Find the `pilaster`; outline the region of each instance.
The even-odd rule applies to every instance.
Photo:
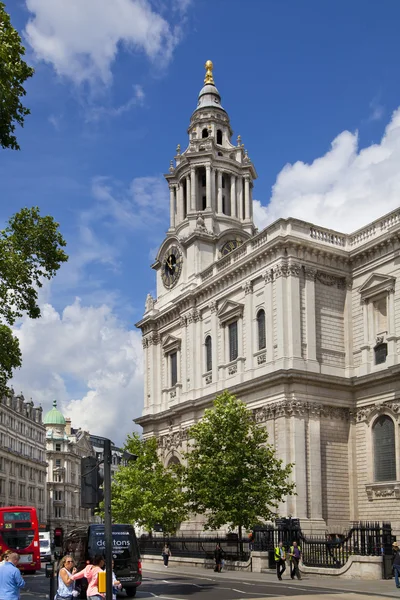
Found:
[[[218,326],[217,313],[216,315],[217,307],[217,303],[214,301],[212,301],[209,306],[211,314],[211,321],[212,343],[212,382],[216,383],[218,379]]]
[[[194,213],[196,210],[196,172],[194,167],[191,167],[190,171],[191,183],[191,209]]]
[[[206,166],[206,207],[207,209],[211,209],[211,167],[208,163]]]
[[[217,210],[218,214],[222,214],[223,210],[222,201],[222,174],[221,170],[217,169],[217,188],[218,192],[217,205]]]
[[[310,410],[308,426],[309,466],[308,504],[309,506],[309,518],[312,520],[322,520],[322,480],[321,457],[321,442],[320,411]]]
[[[175,228],[175,191],[174,186],[170,185],[169,187],[170,193],[170,228]]]
[[[247,281],[243,287],[245,294],[244,321],[244,325],[246,333],[246,351],[245,355],[246,365],[246,370],[251,370],[253,367],[253,356],[254,352],[253,341],[253,284],[251,281]]]
[[[306,315],[306,333],[307,359],[310,361],[317,361],[316,348],[316,325],[315,314],[316,316],[315,308],[315,283],[316,269],[306,267],[304,268],[305,282],[305,293]]]
[[[236,189],[236,177],[232,173],[231,178],[231,215],[234,217],[238,216],[237,215],[237,210]]]
[[[300,265],[294,263],[288,264],[288,279],[287,283],[288,303],[288,321],[287,325],[288,329],[288,354],[291,359],[301,359],[301,325],[299,316],[300,312],[300,283],[299,279],[300,275]]]
[[[273,293],[272,272],[273,271],[269,270],[264,273],[264,280],[265,284],[264,293],[265,302],[266,324],[266,355],[267,362],[272,362],[274,359],[274,353],[273,342],[274,338],[273,323]]]
[[[286,277],[287,271],[287,264],[283,262],[277,265],[274,271],[275,278],[276,298],[277,328],[277,360],[282,360],[282,367],[285,368],[285,360],[288,356],[287,339],[287,316],[288,314]]]

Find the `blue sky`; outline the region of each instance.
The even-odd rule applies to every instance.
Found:
[[[255,188],[257,226],[263,227],[279,216],[297,216],[325,226],[350,231],[399,206],[400,115],[399,36],[400,5],[396,0],[368,3],[363,0],[324,2],[317,0],[141,0],[6,0],[6,7],[27,48],[27,59],[37,71],[27,85],[26,105],[33,111],[18,134],[21,152],[0,150],[1,223],[23,206],[39,205],[43,214],[52,214],[60,223],[71,259],[42,293],[43,319],[35,323],[24,320],[17,327],[25,362],[15,376],[14,387],[48,409],[55,396],[60,406],[77,424],[121,442],[142,409],[141,341],[133,325],[142,316],[146,294],[156,288],[150,265],[168,225],[168,189],[162,178],[179,142],[185,148],[186,131],[204,76],[204,63],[208,58],[214,61],[214,77],[236,136],[239,132],[259,175]],[[100,416],[93,424],[93,410]]]

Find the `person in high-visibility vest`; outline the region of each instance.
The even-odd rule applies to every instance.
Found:
[[[282,580],[282,575],[286,569],[286,554],[284,546],[282,541],[280,541],[278,545],[275,549],[274,555],[275,557],[276,569],[278,580]]]
[[[296,575],[298,579],[301,579],[299,568],[299,564],[301,556],[301,547],[294,541],[292,547],[291,545],[289,553],[290,561],[290,574],[292,579],[294,579]]]

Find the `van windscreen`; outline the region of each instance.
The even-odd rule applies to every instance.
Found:
[[[112,558],[117,561],[127,559],[138,558],[138,552],[136,538],[135,534],[131,526],[117,525],[112,525]],[[88,541],[88,550],[91,558],[97,554],[105,554],[104,526],[91,526]]]

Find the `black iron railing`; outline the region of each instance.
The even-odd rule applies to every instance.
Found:
[[[391,554],[391,547],[393,539],[390,523],[365,522],[354,523],[348,533],[342,536],[333,535],[319,536],[304,535],[297,522],[289,520],[284,527],[277,528],[272,526],[256,527],[254,531],[254,549],[271,553],[281,540],[288,551],[294,540],[301,547],[303,565],[310,566],[332,568],[341,568],[352,555],[367,556],[378,556]]]
[[[158,537],[142,536],[139,541],[141,554],[156,555],[160,556],[165,543],[168,542],[171,550],[172,556],[179,557],[188,557],[210,559],[214,559],[214,551],[217,543],[220,544],[224,552],[225,561],[229,562],[236,561],[247,562],[250,558],[250,542],[248,538],[239,540],[236,534],[227,536],[211,537]]]

